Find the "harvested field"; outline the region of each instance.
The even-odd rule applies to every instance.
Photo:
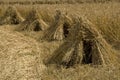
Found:
[[[0,63],[0,80],[120,80],[120,35],[119,30],[120,32],[120,3],[112,2],[108,2],[104,3],[104,2],[97,3],[99,2],[92,3],[97,0],[95,0],[91,3],[92,2],[82,2],[84,4],[78,4],[79,2],[72,0],[69,3],[68,1],[55,4],[53,5],[54,1],[47,5],[47,0],[45,4],[40,5],[36,4],[30,4],[34,2],[34,1],[27,5],[21,4],[18,5],[18,3],[11,7],[11,5],[7,3],[6,4],[7,0],[6,0],[5,4],[0,5]]]

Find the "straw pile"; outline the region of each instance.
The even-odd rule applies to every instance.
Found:
[[[55,64],[62,65],[68,68],[75,65],[76,64],[85,64],[100,65],[104,65],[102,66],[109,64],[117,63],[117,57],[115,56],[115,52],[107,42],[103,38],[100,33],[96,30],[94,25],[87,19],[82,17],[79,17],[77,20],[76,24],[72,30],[71,31],[69,37],[66,42],[61,45],[53,54],[52,57],[51,57],[47,60],[46,64]]]
[[[3,16],[2,16],[0,20],[0,24],[18,24],[24,20],[15,7],[9,6],[6,10]]]
[[[41,49],[42,48],[39,48],[38,42],[35,40],[31,38],[27,37],[20,33],[19,32],[11,31],[8,30],[3,28],[0,28],[0,80],[41,80],[42,71],[46,68],[45,67],[42,63],[41,56],[40,57],[41,51],[40,53]]]
[[[69,33],[69,29],[71,28],[72,24],[72,19],[67,15],[61,13],[61,11],[57,10],[56,11],[55,20],[53,24],[51,26],[45,33],[45,39],[50,40],[62,40],[67,37]]]
[[[29,12],[29,13],[24,21],[20,24],[19,25],[17,29],[19,31],[25,31],[23,30],[30,31],[38,31],[47,29],[48,25],[41,19],[39,14],[38,14],[37,10],[33,9]]]

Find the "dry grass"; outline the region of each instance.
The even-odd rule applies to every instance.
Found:
[[[65,3],[70,4],[83,3],[100,3],[113,2],[120,2],[120,0],[9,0],[11,1],[7,0],[1,0],[0,3],[1,4],[11,4],[9,5],[17,4],[26,5],[33,4],[31,5],[42,4],[67,4]]]
[[[32,32],[34,31],[28,32],[25,31],[21,32],[12,31],[14,30],[16,26],[10,25],[3,25],[5,26],[0,26],[0,80],[42,80],[92,80],[119,80],[120,78],[120,65],[118,64],[114,66],[115,65],[108,65],[103,67],[101,66],[92,66],[88,64],[89,65],[76,65],[75,67],[67,69],[54,65],[54,64],[50,66],[43,66],[43,62],[47,60],[52,54],[53,56],[53,52],[60,47],[63,43],[63,41],[51,41],[53,42],[42,41],[43,32],[42,31],[38,32]],[[55,11],[59,9],[63,12],[67,12],[70,17],[73,14],[83,15],[87,17],[92,23],[96,25],[96,27],[100,32],[105,39],[112,45],[115,46],[118,51],[118,56],[120,59],[119,49],[120,51],[119,43],[120,45],[120,32],[119,34],[120,28],[120,14],[119,16],[120,10],[119,6],[120,7],[119,3],[106,3],[102,4],[100,3],[96,4],[94,3],[90,4],[86,3],[87,4],[80,4],[82,5],[77,4],[71,5],[73,4],[66,4],[68,5],[63,4],[47,5],[49,4],[39,5],[34,5],[35,9],[36,8],[41,16],[41,17],[47,24],[51,25],[52,22],[53,24],[54,19]],[[18,10],[23,17],[25,18],[29,12],[33,7],[34,6],[29,5],[15,5]],[[7,10],[7,5],[2,5],[4,6],[0,6],[0,16],[4,14],[6,8]]]

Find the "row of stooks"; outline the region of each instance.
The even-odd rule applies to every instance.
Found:
[[[51,64],[55,64],[62,65],[68,68],[77,64],[88,64],[101,65],[105,65],[110,64],[117,63],[117,58],[115,55],[116,52],[111,48],[111,47],[105,40],[99,32],[95,29],[95,25],[90,22],[89,20],[84,17],[74,16],[71,18],[66,14],[62,14],[58,9],[56,12],[55,19],[52,25],[50,26],[43,21],[39,16],[38,12],[34,9],[32,11],[31,10],[26,18],[27,19],[22,18],[20,14],[18,12],[15,7],[8,7],[3,17],[1,17],[0,22],[0,24],[19,24],[16,26],[18,26],[16,30],[21,31],[39,31],[44,30],[45,32],[44,38],[42,39],[51,40],[64,40],[65,38],[65,41],[53,54],[45,63],[46,65]]]

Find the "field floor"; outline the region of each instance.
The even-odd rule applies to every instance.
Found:
[[[52,55],[52,53],[61,46],[64,41],[52,41],[50,42],[42,40],[42,38],[44,31],[40,31],[36,32],[32,31],[28,32],[29,31],[15,31],[17,25],[0,25],[0,80],[120,80],[120,64],[101,66],[92,66],[88,64],[84,65],[77,65],[73,67],[66,69],[64,67],[60,67],[53,64],[47,66],[43,63]],[[41,18],[49,24],[53,22],[53,17],[55,14],[55,10],[60,10],[70,15],[75,14],[87,17],[92,23],[96,25],[96,27],[103,37],[111,46],[117,52],[116,57],[120,58],[120,3],[114,3],[94,4],[89,4],[85,3],[87,4],[65,4],[47,5],[49,4],[41,5],[35,5],[34,7],[37,9],[41,16]],[[33,8],[29,5],[27,6],[21,5],[16,5],[16,7],[23,17],[27,15],[29,10]],[[8,6],[4,5],[0,7],[0,15],[3,15],[4,11],[4,10]],[[120,61],[118,58],[118,62],[120,63]]]

